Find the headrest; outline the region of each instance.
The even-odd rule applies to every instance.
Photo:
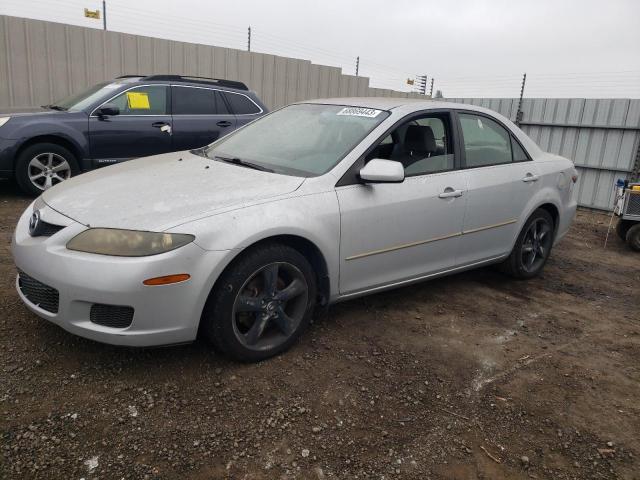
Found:
[[[430,126],[414,125],[409,125],[406,132],[404,144],[406,151],[414,152],[416,154],[423,154],[434,153],[437,149],[433,132]]]

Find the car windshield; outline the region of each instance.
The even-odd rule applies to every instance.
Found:
[[[245,127],[200,151],[211,159],[236,163],[284,174],[308,177],[322,175],[331,169],[388,116],[388,112],[369,108],[352,107],[339,105],[305,104],[296,104],[284,108],[253,122]]]
[[[118,89],[123,86],[128,82],[122,81],[116,82],[105,82],[97,84],[79,93],[70,96],[46,106],[46,108],[52,108],[61,110],[76,111],[82,110],[101,100],[106,100]]]

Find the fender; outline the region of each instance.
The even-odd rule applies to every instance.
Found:
[[[547,165],[551,165],[555,162],[539,162],[538,167],[540,170],[540,180],[541,184],[538,191],[529,200],[521,217],[518,222],[517,235],[512,239],[511,246],[512,250],[525,223],[535,210],[546,204],[550,204],[554,206],[558,213],[558,218],[555,235],[557,240],[564,234],[564,226],[567,225],[575,211],[575,202],[571,203],[571,187],[567,171],[551,173],[551,170],[547,171]]]
[[[205,250],[227,251],[222,262],[225,267],[248,247],[263,240],[282,235],[291,235],[307,240],[317,248],[325,259],[329,276],[337,280],[339,273],[339,255],[340,221],[339,207],[335,191],[325,192],[276,200],[214,215],[170,229],[171,233],[188,233],[196,236],[195,243]],[[338,282],[331,282],[331,298],[337,295]],[[218,274],[214,273],[208,280],[209,290],[214,286]],[[313,215],[305,214],[314,211]]]
[[[64,113],[48,115],[38,115],[17,117],[13,123],[13,128],[3,133],[3,137],[15,140],[15,145],[16,151],[32,139],[39,136],[54,137],[60,138],[70,143],[74,148],[79,156],[78,161],[80,165],[83,158],[89,158],[88,123],[88,116],[83,112],[76,112],[72,113]],[[60,117],[57,115],[65,115],[65,122],[60,122]],[[10,121],[7,126],[12,125]]]

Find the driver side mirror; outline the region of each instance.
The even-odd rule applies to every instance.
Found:
[[[360,179],[366,183],[399,183],[403,182],[405,177],[404,172],[404,167],[401,162],[383,159],[371,159],[359,172]]]
[[[101,118],[105,118],[103,117],[119,115],[120,111],[117,106],[111,103],[105,103],[99,108],[94,112]]]

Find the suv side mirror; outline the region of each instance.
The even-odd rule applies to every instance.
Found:
[[[404,167],[401,162],[383,159],[371,159],[359,172],[360,179],[367,183],[399,183],[403,182],[405,177],[404,172]]]
[[[105,103],[99,108],[94,112],[100,117],[103,118],[103,117],[119,115],[121,113],[120,112],[119,108],[115,105],[111,103]]]

